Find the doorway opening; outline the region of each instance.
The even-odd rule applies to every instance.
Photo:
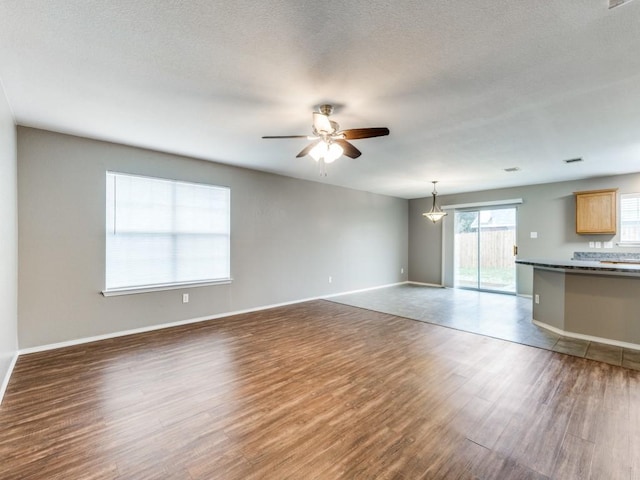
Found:
[[[502,293],[516,294],[516,266],[515,262],[517,210],[514,206],[501,208],[466,210],[456,210],[454,216],[454,287]]]

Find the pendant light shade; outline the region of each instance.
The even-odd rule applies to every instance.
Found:
[[[436,186],[437,181],[431,181],[434,185],[432,194],[433,198],[433,202],[431,210],[422,214],[426,217],[434,223],[435,223],[442,219],[445,216],[449,214],[443,211],[440,207],[437,206],[436,199],[437,195]]]

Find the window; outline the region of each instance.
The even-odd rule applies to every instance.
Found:
[[[108,172],[106,178],[106,286],[105,295],[121,292],[128,293],[182,286],[186,284],[226,282],[230,281],[230,192],[229,188]]]
[[[636,193],[632,194],[621,194],[621,235],[620,239],[621,243],[640,243],[640,193]]]

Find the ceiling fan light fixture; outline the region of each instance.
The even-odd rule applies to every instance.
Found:
[[[339,145],[335,143],[329,143],[323,140],[322,139],[308,154],[316,161],[324,160],[324,163],[332,163],[340,157],[344,152],[343,148]]]
[[[325,163],[331,163],[341,157],[344,151],[340,145],[333,143],[331,143],[328,147],[327,155],[324,158]]]
[[[436,199],[437,195],[436,186],[437,181],[432,181],[434,188],[432,193],[433,199],[432,207],[430,211],[422,214],[434,223],[436,223],[444,217],[448,215],[448,213],[443,211],[437,204]]]

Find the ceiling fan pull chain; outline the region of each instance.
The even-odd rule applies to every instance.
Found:
[[[320,159],[318,163],[319,163],[320,169],[320,176],[322,177],[326,177],[327,175],[326,164],[324,160],[325,159]]]

